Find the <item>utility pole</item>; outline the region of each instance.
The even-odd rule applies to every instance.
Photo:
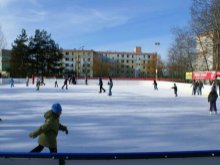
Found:
[[[155,76],[156,82],[158,78],[158,58],[159,50],[160,42],[155,42],[155,46],[157,47],[156,59],[156,63]]]

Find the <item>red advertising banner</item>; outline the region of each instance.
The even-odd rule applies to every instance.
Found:
[[[192,75],[192,79],[195,80],[215,80],[217,76],[220,76],[220,71],[199,71],[197,72],[193,72]]]

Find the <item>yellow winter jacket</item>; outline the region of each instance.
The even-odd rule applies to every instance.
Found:
[[[44,124],[40,126],[37,130],[35,130],[32,134],[34,138],[38,136],[39,136],[38,143],[43,146],[46,147],[53,148],[57,148],[57,138],[58,132],[59,130],[63,131],[67,131],[67,127],[59,123],[59,117],[58,115],[54,113],[50,110],[51,111],[48,111],[44,114],[45,122]]]

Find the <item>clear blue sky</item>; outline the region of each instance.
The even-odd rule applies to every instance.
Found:
[[[191,0],[0,0],[0,25],[7,41],[7,48],[11,48],[11,44],[20,33],[22,28],[26,29],[29,35],[33,35],[36,29],[46,30],[51,34],[53,39],[64,49],[78,49],[82,46],[86,49],[90,49],[104,51],[133,51],[134,46],[141,46],[144,52],[153,52],[157,51],[155,44],[155,42],[160,42],[159,52],[163,58],[166,58],[168,49],[173,38],[171,31],[172,27],[182,27],[186,26],[190,18],[190,10]]]

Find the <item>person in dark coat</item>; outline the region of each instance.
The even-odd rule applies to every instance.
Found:
[[[111,96],[112,95],[112,91],[111,91],[113,86],[113,82],[111,77],[109,75],[109,83],[108,81],[109,89],[109,94],[107,95]]]
[[[38,146],[36,147],[32,150],[29,152],[40,152],[45,148],[43,147],[48,147],[51,153],[57,153],[57,138],[58,132],[59,130],[63,131],[67,134],[68,134],[68,130],[67,127],[61,124],[60,124],[59,120],[62,110],[61,106],[59,103],[55,103],[54,105],[53,103],[51,110],[47,111],[44,115],[45,121],[46,122],[33,132],[32,131],[29,135],[30,138],[37,138],[35,137],[39,136],[38,142]]]
[[[179,96],[177,94],[177,87],[175,83],[174,82],[174,86],[171,88],[175,90],[174,91],[175,97]]]
[[[64,83],[62,87],[63,90],[66,85],[66,91],[68,88],[68,77],[65,77]]]
[[[105,89],[103,88],[103,84],[102,79],[103,78],[99,77],[99,83],[100,89],[99,93],[102,93],[103,90],[105,93]]]
[[[158,90],[157,83],[155,79],[153,83],[154,86],[154,90]]]
[[[197,88],[195,80],[192,82],[192,88],[193,86],[192,91],[192,95],[196,95],[196,92]]]
[[[37,89],[35,90],[39,91],[40,87],[41,81],[39,77],[37,77],[36,83],[36,87]]]
[[[210,107],[209,110],[211,115],[213,110],[215,113],[216,115],[217,113],[216,101],[218,97],[218,96],[215,86],[212,86],[212,88],[208,96],[208,102],[210,103]]]
[[[57,76],[56,78],[55,76],[55,88],[58,88]]]
[[[14,87],[14,80],[11,76],[10,82],[11,86],[11,88]]]
[[[42,74],[41,79],[41,80],[40,84],[44,86],[45,86],[44,78]]]
[[[88,85],[88,76],[86,74],[85,79],[85,84]]]
[[[203,82],[201,81],[200,80],[198,87],[198,95],[202,95],[202,88],[204,88]]]
[[[29,77],[27,75],[26,80],[26,87],[30,86],[29,85]]]

